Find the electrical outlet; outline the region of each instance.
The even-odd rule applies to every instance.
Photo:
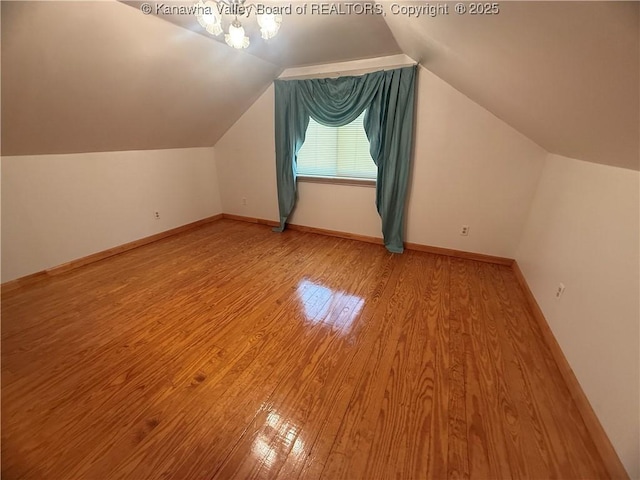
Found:
[[[241,201],[243,206],[246,206],[247,204],[247,199],[246,197],[242,197]]]
[[[154,217],[156,220],[160,219],[160,215],[158,211],[155,211],[154,213]]]
[[[560,283],[556,291],[556,293],[555,295],[558,300],[563,294],[565,290],[565,285],[562,283]]]
[[[469,226],[467,225],[462,225],[460,231],[460,235],[463,236],[468,236],[469,234]]]

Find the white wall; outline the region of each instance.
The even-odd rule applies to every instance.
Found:
[[[545,152],[541,148],[425,69],[420,67],[418,83],[413,171],[408,198],[406,229],[406,240],[410,242],[508,257],[514,255],[543,164]],[[278,219],[276,188],[274,131],[274,90],[271,86],[215,146],[223,212],[274,220]],[[380,237],[380,221],[375,209],[375,188],[305,183],[299,182],[299,200],[289,222],[297,224]],[[344,71],[344,64],[326,65],[327,72]],[[470,226],[470,236],[459,236],[459,227],[464,224]],[[243,197],[248,198],[246,207],[241,202]]]
[[[7,281],[62,264],[75,259],[217,214],[222,212],[218,191],[213,148],[191,148],[183,149],[5,157],[1,159],[2,177],[2,282]],[[154,211],[160,212],[160,220],[154,218]]]
[[[214,148],[219,179],[219,186],[223,212],[231,214],[242,215],[277,221],[279,217],[276,186],[274,124],[274,89],[272,84],[263,95],[256,101],[218,142]],[[242,205],[242,198],[246,198],[247,206]]]
[[[542,169],[546,152],[514,129],[425,69],[420,69],[416,123],[415,151],[407,220],[407,240],[411,242],[513,258]],[[460,225],[470,225],[469,237],[459,236]]]
[[[640,282],[639,278],[640,250],[639,222],[640,208],[639,188],[640,174],[636,171],[585,162],[549,154],[516,258],[554,334],[603,426],[632,478],[640,478],[640,397],[639,388]],[[567,288],[560,299],[554,298],[555,291],[561,281]]]

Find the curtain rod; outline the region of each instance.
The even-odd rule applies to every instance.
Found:
[[[381,67],[370,67],[354,68],[336,71],[311,73],[305,74],[288,76],[284,77],[281,76],[276,79],[281,80],[296,80],[314,78],[338,78],[342,76],[356,76],[379,71],[384,71],[407,67],[419,65],[419,62],[412,62],[410,63],[403,63],[395,65],[389,65]]]

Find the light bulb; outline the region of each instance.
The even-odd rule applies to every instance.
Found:
[[[222,34],[221,17],[215,2],[209,0],[205,2],[199,1],[196,5],[197,20],[202,27],[209,33],[216,36]]]
[[[267,13],[265,14],[257,15],[257,19],[258,23],[261,28],[261,34],[263,39],[269,39],[274,37],[278,33],[282,20],[282,16],[271,13]]]
[[[250,43],[249,38],[245,36],[245,32],[240,22],[236,19],[229,27],[229,33],[225,35],[225,40],[228,45],[234,48],[239,49],[247,48]]]

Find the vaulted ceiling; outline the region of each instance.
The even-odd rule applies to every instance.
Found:
[[[213,145],[285,68],[391,55],[405,53],[550,152],[594,162],[639,169],[640,105],[640,4],[636,2],[501,2],[498,15],[456,15],[451,2],[448,15],[411,17],[393,13],[390,2],[384,2],[385,15],[286,15],[279,35],[267,43],[256,37],[247,51],[236,51],[203,31],[191,15],[144,15],[140,10],[141,2],[108,1],[2,1],[2,155],[15,155],[171,148]],[[403,5],[421,5],[425,2],[397,2]],[[248,31],[258,28],[246,21]]]
[[[500,14],[481,18],[465,15],[422,17],[411,21],[395,16],[386,17],[394,36],[405,53],[418,61],[434,73],[549,151],[573,158],[638,169],[640,165],[639,137],[640,87],[640,22],[638,2],[555,1],[547,2],[514,2],[500,2]]]

